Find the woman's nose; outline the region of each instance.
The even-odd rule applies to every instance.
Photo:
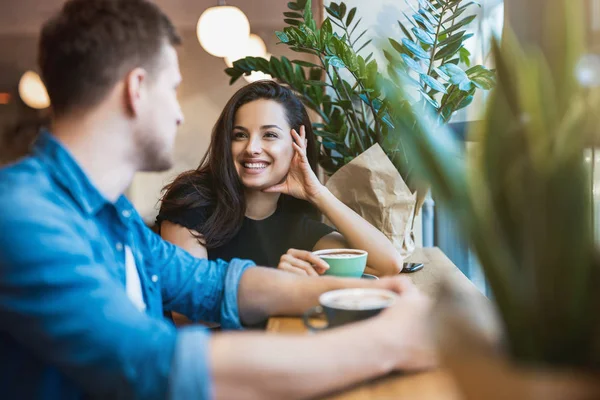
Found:
[[[250,138],[247,145],[246,150],[248,153],[254,155],[262,153],[262,144],[259,137],[250,137]]]

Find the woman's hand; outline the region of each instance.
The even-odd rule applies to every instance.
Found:
[[[281,183],[265,189],[264,192],[275,192],[290,195],[299,199],[310,201],[319,195],[325,188],[321,183],[310,166],[307,156],[306,151],[307,142],[306,138],[305,127],[301,126],[299,135],[293,128],[291,132],[295,153],[292,159],[288,173],[285,180]]]
[[[289,249],[286,254],[282,255],[279,262],[278,269],[301,275],[314,276],[322,275],[330,266],[323,260],[309,251],[292,249]]]

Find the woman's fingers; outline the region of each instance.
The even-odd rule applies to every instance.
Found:
[[[329,269],[329,265],[322,259],[311,252],[303,250],[289,249],[287,253],[295,258],[303,261],[311,265],[316,272],[320,275]]]
[[[305,138],[305,133],[304,126],[300,126],[300,134],[294,129],[291,130],[294,142],[294,144],[296,144],[302,148],[304,150],[306,149],[307,141]]]
[[[317,272],[309,262],[303,260],[292,255],[288,252],[282,256],[281,261],[286,263],[292,266],[292,267],[300,269],[306,271],[307,275],[312,276],[318,276]]]
[[[278,264],[278,269],[295,274],[300,275],[308,276],[308,274],[305,270],[294,267],[288,263],[286,262],[280,262],[279,266]]]

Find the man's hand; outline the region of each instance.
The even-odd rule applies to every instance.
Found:
[[[379,282],[382,288],[398,292],[398,297],[393,305],[381,313],[374,322],[377,326],[377,330],[385,340],[389,340],[390,351],[396,351],[398,356],[395,368],[403,370],[421,370],[436,367],[438,362],[429,320],[432,302],[429,298],[419,291],[407,277],[382,278]]]

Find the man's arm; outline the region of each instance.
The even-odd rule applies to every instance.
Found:
[[[142,220],[138,218],[138,222],[141,238],[145,241],[146,251],[150,259],[151,268],[156,270],[160,277],[162,298],[164,310],[177,312],[184,315],[194,321],[217,322],[225,329],[238,329],[242,327],[238,313],[238,285],[241,277],[247,269],[254,267],[254,263],[248,260],[233,259],[228,263],[221,260],[213,261],[196,258],[178,246],[168,242],[153,232],[143,224]]]
[[[431,331],[427,323],[427,317],[430,303],[406,278],[391,278],[400,293],[395,305],[374,318],[314,335],[269,335],[254,333],[235,333],[212,336],[210,361],[217,399],[251,400],[256,399],[293,399],[312,398],[389,372],[394,369],[419,370],[435,366],[437,361],[430,337]]]
[[[265,320],[272,316],[300,315],[313,306],[318,305],[318,298],[322,293],[332,290],[347,288],[370,287],[397,290],[397,285],[393,279],[365,280],[350,278],[339,278],[327,276],[312,277],[295,274],[270,268],[256,267],[244,272],[239,283],[238,296],[239,315],[242,322],[248,325],[254,324]]]

